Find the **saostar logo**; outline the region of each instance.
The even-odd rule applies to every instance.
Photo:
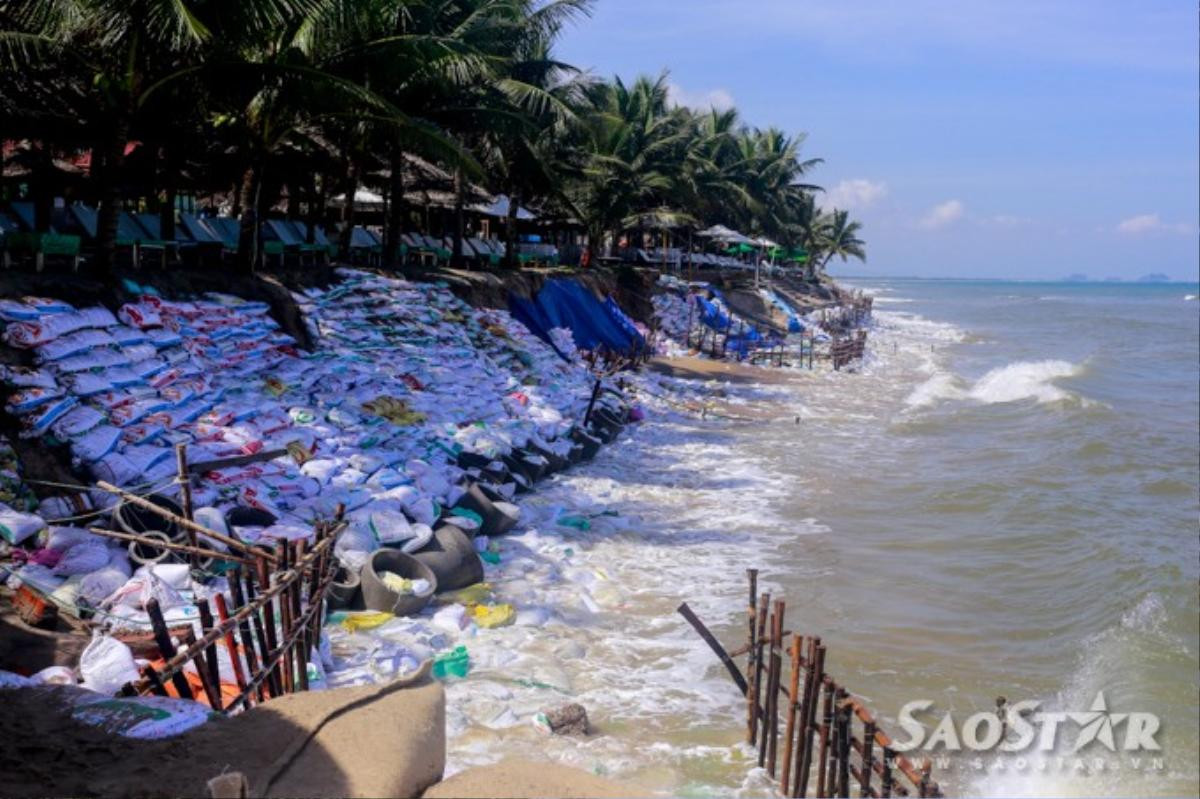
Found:
[[[1089,710],[1076,712],[1039,712],[1040,702],[1031,700],[1009,704],[998,700],[998,711],[974,713],[958,724],[952,712],[945,713],[931,731],[916,716],[931,709],[935,703],[929,700],[917,700],[904,705],[899,714],[899,725],[909,737],[905,740],[897,740],[892,747],[899,752],[911,752],[916,750],[956,752],[966,750],[980,752],[997,750],[1003,752],[1056,751],[1060,731],[1073,728],[1076,732],[1071,755],[1090,747],[1102,746],[1111,752],[1160,751],[1155,736],[1161,723],[1157,715],[1144,712],[1115,713],[1108,710],[1104,692],[1098,692]]]

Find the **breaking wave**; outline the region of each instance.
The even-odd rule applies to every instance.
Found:
[[[1083,372],[1083,366],[1061,360],[1021,361],[991,370],[971,386],[959,376],[939,371],[914,389],[905,401],[909,409],[930,406],[942,401],[967,399],[986,404],[1008,403],[1032,398],[1040,403],[1056,402],[1075,398],[1074,394],[1056,385],[1055,380],[1077,376]]]

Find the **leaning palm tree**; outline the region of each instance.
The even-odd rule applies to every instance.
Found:
[[[818,252],[814,262],[815,271],[819,274],[824,272],[829,261],[835,257],[840,258],[843,262],[853,258],[866,262],[865,243],[857,236],[861,228],[861,222],[849,220],[848,211],[835,209],[827,215],[823,215],[824,219],[819,226],[819,232],[815,245]]]

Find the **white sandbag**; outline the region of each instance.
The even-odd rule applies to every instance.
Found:
[[[73,670],[65,666],[56,665],[47,667],[31,675],[30,680],[35,683],[45,685],[77,685],[78,681]]]
[[[405,541],[413,537],[412,527],[406,516],[402,513],[385,511],[377,511],[369,514],[365,520],[367,528],[380,545],[389,545]]]
[[[53,569],[56,575],[67,577],[88,574],[106,566],[110,559],[109,548],[102,542],[81,543],[68,549]]]
[[[40,363],[54,362],[64,358],[81,355],[93,349],[114,346],[116,343],[114,338],[104,330],[90,329],[84,329],[43,344],[36,349],[35,356],[36,360]]]
[[[195,510],[193,516],[194,520],[208,529],[226,536],[230,535],[223,512],[213,507],[200,507]],[[197,535],[205,547],[224,552],[229,550],[225,543],[202,534]]]
[[[49,370],[18,366],[5,365],[0,367],[0,379],[9,385],[20,388],[54,388],[58,385],[54,376]]]
[[[208,706],[193,701],[157,696],[139,696],[114,698],[99,702],[85,704],[74,711],[71,716],[78,721],[124,737],[138,739],[164,739],[184,733],[205,723],[211,717]]]
[[[82,577],[79,589],[79,598],[92,607],[98,607],[110,596],[122,587],[128,581],[128,576],[119,569],[110,565]]]
[[[117,316],[120,321],[132,327],[142,329],[162,326],[162,320],[157,307],[147,301],[137,303],[127,303],[118,310]]]
[[[191,585],[189,564],[183,563],[155,563],[139,567],[134,573],[135,578],[144,576],[150,573],[173,589],[178,591],[187,590]]]
[[[10,544],[18,544],[33,536],[46,527],[45,523],[41,517],[35,514],[21,513],[14,510],[4,503],[0,503],[0,537]]]
[[[74,439],[71,443],[72,454],[85,463],[93,463],[113,453],[121,442],[121,429],[108,425],[101,425]]]
[[[52,432],[60,438],[71,438],[82,435],[95,428],[105,420],[105,416],[99,411],[87,405],[80,405],[73,408],[51,425]]]
[[[84,687],[95,692],[114,696],[127,682],[135,682],[140,678],[132,652],[128,646],[115,638],[97,633],[81,654],[79,667]]]
[[[102,539],[85,529],[65,526],[54,526],[49,528],[45,544],[47,548],[59,550],[64,552],[79,544],[103,543]]]

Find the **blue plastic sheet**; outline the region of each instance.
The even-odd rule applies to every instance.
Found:
[[[602,346],[615,351],[628,351],[634,347],[644,346],[644,340],[627,316],[610,298],[602,303],[583,285],[572,279],[554,279],[547,282],[532,301],[510,294],[510,309],[516,319],[545,341],[550,342],[549,331],[557,326],[571,329],[576,345],[581,349],[594,350]]]

